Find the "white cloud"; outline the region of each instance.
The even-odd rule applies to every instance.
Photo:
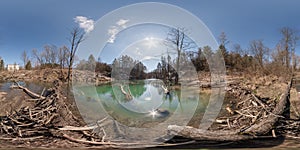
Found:
[[[94,20],[90,19],[86,18],[88,17],[80,16],[76,16],[74,19],[76,23],[78,23],[80,28],[84,29],[85,32],[88,33],[92,31],[93,29],[94,31]]]
[[[119,31],[119,30],[116,26],[112,26],[108,31],[108,34],[110,37],[108,40],[109,43],[114,43],[114,41],[116,37],[116,35]]]
[[[120,19],[120,20],[116,22],[116,26],[111,26],[108,30],[108,34],[110,37],[107,42],[112,43],[114,43],[117,33],[123,29],[127,28],[126,27],[126,24],[130,21],[125,19]]]
[[[125,19],[120,19],[116,24],[121,27],[124,28],[126,28],[126,24],[130,21]]]

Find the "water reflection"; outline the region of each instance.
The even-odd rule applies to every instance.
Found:
[[[193,114],[196,108],[197,107],[201,108],[201,114],[207,104],[207,99],[206,97],[200,101],[199,88],[180,90],[170,90],[168,96],[165,92],[165,88],[167,87],[164,82],[158,79],[146,79],[148,80],[128,81],[119,81],[114,83],[93,87],[95,86],[88,86],[76,87],[74,91],[79,101],[75,103],[81,107],[82,104],[87,110],[87,112],[98,112],[92,116],[84,112],[80,112],[90,117],[98,115],[101,118],[97,113],[101,113],[103,108],[103,111],[120,123],[127,126],[142,127],[154,126],[165,121],[174,121],[174,124],[183,120],[188,120]],[[132,95],[132,99],[127,99],[124,93]]]
[[[120,105],[131,111],[138,113],[148,113],[153,110],[158,109],[163,103],[165,97],[165,93],[163,92],[164,84],[161,80],[155,79],[147,79],[149,80],[144,80],[131,83],[126,85],[127,84],[121,83],[115,83],[113,86],[113,90]],[[127,99],[126,97],[131,97],[131,99]]]

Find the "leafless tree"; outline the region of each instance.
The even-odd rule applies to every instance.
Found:
[[[69,41],[71,45],[70,49],[69,50],[68,70],[68,74],[67,78],[68,82],[70,82],[71,76],[71,70],[73,66],[74,61],[76,52],[80,43],[84,40],[83,35],[84,37],[84,34],[80,28],[76,27],[72,29],[70,33],[70,37]]]
[[[41,52],[40,54],[37,49],[33,49],[32,52],[32,56],[35,60],[36,58],[36,60],[38,64],[36,65],[42,65],[44,62]]]
[[[44,48],[44,49],[41,54],[44,59],[46,64],[50,64],[51,57],[50,59],[51,51],[51,49],[49,45],[45,45]]]
[[[44,51],[42,53],[43,58],[44,56],[45,61],[47,64],[51,64],[52,68],[54,65],[55,63],[56,65],[58,56],[57,47],[54,45],[45,45],[44,47]]]
[[[57,64],[58,58],[58,51],[56,46],[55,45],[51,45],[50,49],[51,47],[50,56],[50,62],[52,65]]]
[[[256,59],[258,64],[261,69],[264,69],[264,60],[266,60],[266,56],[269,51],[269,48],[268,48],[264,45],[262,40],[252,40],[254,41],[250,42],[250,47],[249,49],[250,51],[253,55],[255,59]]]
[[[180,66],[179,68],[181,56],[184,51],[190,49],[194,47],[193,45],[193,41],[189,39],[186,33],[187,33],[187,30],[184,28],[171,28],[166,39],[166,43],[171,49],[175,50],[177,55],[175,68],[178,73]],[[178,82],[178,75],[177,74],[175,81],[177,85]]]
[[[227,43],[228,45],[229,41],[230,40],[228,40],[226,35],[225,32],[221,32],[220,36],[218,37],[220,44],[224,46],[225,47]]]
[[[66,66],[68,61],[69,55],[69,49],[65,46],[59,48],[58,57],[58,61],[61,68],[62,69]]]
[[[21,55],[21,58],[23,62],[24,66],[25,69],[25,66],[29,60],[28,54],[27,54],[26,50],[24,50]]]
[[[233,47],[233,53],[238,54],[240,54],[240,56],[248,55],[248,52],[246,50],[242,49],[243,48],[239,45],[241,44],[234,44]]]
[[[294,53],[297,42],[299,39],[299,37],[297,35],[297,31],[288,27],[283,27],[280,31],[280,32],[282,35],[283,36],[280,42],[281,44],[282,45],[285,62],[286,67],[289,68],[291,62],[290,61],[291,57]]]

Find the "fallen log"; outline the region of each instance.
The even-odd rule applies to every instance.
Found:
[[[234,141],[247,140],[261,138],[265,137],[266,136],[262,136],[272,131],[276,122],[281,118],[289,107],[289,99],[290,91],[292,84],[292,80],[291,80],[287,87],[286,91],[285,92],[281,97],[278,102],[274,110],[266,117],[261,119],[260,122],[256,123],[245,129],[235,130],[204,130],[188,126],[184,126],[170,125],[168,126],[168,130],[169,134],[174,135],[178,135],[183,137],[192,139],[196,140],[200,140],[223,141]],[[273,130],[273,138],[274,136],[275,135]]]
[[[173,125],[169,125],[168,128],[169,134],[174,135],[178,135],[183,137],[192,139],[197,140],[203,140],[222,141],[234,141],[250,139],[254,139],[256,137],[249,135],[243,135],[239,134],[239,131],[213,131],[198,129],[193,127],[187,126],[181,126]]]
[[[24,87],[20,85],[18,84],[20,83],[14,82],[16,85],[12,85],[11,88],[17,88],[21,89],[28,95],[32,98],[35,99],[44,99],[47,98],[43,96],[35,93],[25,87]]]

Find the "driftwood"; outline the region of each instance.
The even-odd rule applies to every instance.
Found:
[[[272,137],[276,137],[274,126],[286,111],[289,107],[289,99],[290,91],[292,84],[292,80],[288,85],[284,94],[282,95],[273,111],[269,113],[269,115],[260,118],[259,122],[257,122],[258,117],[260,113],[259,111],[257,116],[246,114],[244,114],[239,111],[234,111],[239,114],[239,117],[246,117],[250,118],[254,117],[255,121],[252,125],[247,127],[243,126],[244,127],[234,130],[203,130],[188,126],[182,126],[172,125],[168,126],[168,132],[171,134],[193,139],[196,140],[202,140],[225,141],[233,141],[246,140],[265,137],[266,133],[272,132]],[[265,110],[267,109],[264,103],[259,100],[256,96],[253,96],[256,102],[252,104],[255,106],[261,105],[260,107]],[[218,120],[218,122],[224,123],[229,121]],[[268,109],[265,113],[269,111]]]
[[[132,100],[133,99],[132,95],[130,91],[130,89],[128,89],[128,93],[124,90],[124,86],[122,85],[120,85],[120,89],[121,91],[125,96],[127,100]]]
[[[11,88],[16,88],[21,89],[27,94],[31,97],[35,99],[44,99],[47,98],[41,95],[43,94],[40,95],[35,93],[24,87],[20,85],[19,84],[18,82],[14,82],[15,84],[16,85],[12,85]]]

